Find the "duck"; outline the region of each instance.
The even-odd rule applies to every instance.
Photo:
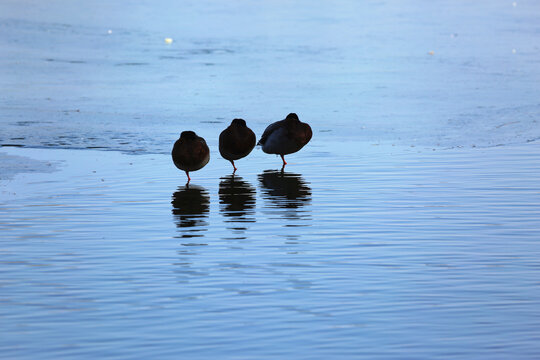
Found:
[[[312,131],[310,125],[300,121],[296,113],[289,113],[285,119],[272,123],[266,128],[257,145],[261,145],[264,152],[270,154],[276,154],[280,155],[283,162],[283,168],[287,163],[285,160],[284,155],[295,153],[304,147],[312,138]]]
[[[173,161],[176,167],[186,173],[188,180],[188,185],[191,180],[189,172],[198,170],[204,167],[210,161],[210,153],[209,148],[206,143],[205,139],[199,136],[193,131],[184,131],[180,134],[180,138],[175,143],[171,153]]]
[[[245,120],[241,119],[234,119],[226,129],[222,131],[219,137],[219,152],[223,158],[230,161],[234,169],[233,174],[237,171],[234,161],[245,157],[252,151],[256,143],[256,138],[255,134],[247,125]]]

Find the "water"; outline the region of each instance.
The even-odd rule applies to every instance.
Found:
[[[125,155],[95,151],[11,149],[9,153],[49,160],[62,170],[40,176],[19,174],[16,181],[4,181],[0,211],[2,239],[2,332],[0,346],[5,357],[31,358],[38,350],[42,358],[105,356],[115,358],[166,357],[207,358],[217,356],[229,358],[477,358],[536,358],[539,354],[540,302],[538,229],[540,224],[539,151],[533,146],[468,150],[427,151],[374,147],[370,152],[330,153],[335,144],[323,145],[314,140],[313,147],[291,156],[284,172],[279,171],[280,159],[255,151],[248,160],[239,161],[237,176],[230,176],[230,163],[219,158],[192,176],[192,183],[186,187],[184,174],[175,169],[167,155]]]
[[[308,1],[273,2],[67,1],[5,0],[0,3],[0,130],[0,351],[5,358],[127,358],[365,359],[536,359],[540,357],[540,243],[540,213],[539,38],[540,9],[537,1],[506,1],[358,2],[346,0],[315,5]],[[236,163],[239,171],[232,177],[230,163],[218,157],[217,135],[235,117],[243,117],[259,137],[266,126],[293,111],[314,128],[313,140],[298,153],[286,157],[289,165],[281,172],[281,159],[256,150]],[[192,174],[191,184],[172,164],[169,151],[181,131],[191,129],[206,138],[212,154],[208,166]]]

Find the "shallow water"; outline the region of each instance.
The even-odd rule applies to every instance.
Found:
[[[9,358],[33,358],[38,351],[41,358],[75,357],[246,358],[482,358],[505,359],[511,357],[534,359],[540,355],[540,278],[538,230],[540,226],[540,152],[537,145],[438,151],[376,146],[364,151],[332,152],[339,144],[320,144],[314,139],[313,145],[290,157],[284,173],[279,170],[280,159],[255,150],[250,157],[237,163],[239,170],[233,178],[229,162],[214,157],[206,168],[192,174],[192,183],[186,187],[185,176],[175,168],[167,155],[123,155],[115,152],[21,149],[4,149],[10,154],[51,161],[60,171],[47,174],[19,174],[14,180],[2,180],[0,211],[2,292],[0,349]]]

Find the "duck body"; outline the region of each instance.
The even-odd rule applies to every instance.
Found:
[[[248,155],[256,145],[256,137],[253,131],[247,127],[245,120],[241,119],[234,119],[231,123],[229,127],[222,131],[219,138],[219,149],[221,156],[225,159],[230,161],[236,172],[236,168],[233,161],[240,159]]]
[[[312,138],[312,131],[309,125],[300,121],[295,113],[290,113],[285,119],[271,124],[265,130],[258,143],[262,148],[265,153],[273,154],[277,154],[281,156],[285,165],[284,155],[295,153],[304,147]]]
[[[195,132],[191,131],[183,131],[180,136],[180,137],[175,143],[171,153],[174,164],[179,169],[185,171],[188,178],[188,182],[190,181],[189,172],[198,170],[204,167],[209,162],[210,156],[210,152],[205,140],[201,137],[197,136]]]

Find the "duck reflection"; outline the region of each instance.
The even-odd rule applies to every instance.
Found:
[[[171,203],[173,207],[172,211],[178,228],[184,230],[182,237],[188,238],[191,237],[202,237],[201,231],[206,231],[208,223],[206,221],[209,212],[210,198],[205,188],[193,185],[179,186],[177,191],[173,193]]]
[[[240,176],[230,175],[225,177],[222,177],[219,186],[220,210],[224,216],[230,218],[230,221],[239,222],[255,222],[255,217],[253,216],[255,212],[255,198],[256,192],[249,182],[244,181]]]
[[[267,170],[258,176],[262,189],[263,197],[271,202],[273,207],[294,210],[285,212],[283,217],[294,219],[305,218],[299,208],[311,203],[311,189],[301,175],[283,171],[271,170]]]

